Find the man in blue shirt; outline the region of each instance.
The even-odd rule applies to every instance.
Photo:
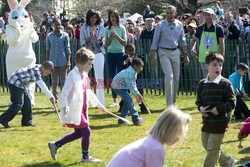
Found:
[[[58,94],[57,87],[60,80],[60,86],[62,90],[62,88],[64,84],[68,70],[70,70],[71,63],[70,62],[70,46],[69,37],[67,33],[62,31],[61,28],[61,22],[59,19],[55,19],[54,18],[53,23],[54,30],[48,34],[46,41],[46,60],[49,60],[53,62],[55,67],[53,72],[51,76],[52,78],[52,91],[54,96],[57,102],[58,96]]]
[[[165,75],[165,90],[167,106],[173,105],[175,103],[178,89],[180,72],[180,51],[178,48],[179,44],[181,46],[185,56],[185,65],[189,65],[189,59],[187,53],[187,45],[183,25],[179,20],[175,19],[177,12],[176,7],[171,5],[167,7],[166,12],[167,18],[156,25],[153,40],[151,47],[151,64],[153,68],[156,66],[155,55],[157,48],[158,52],[162,69]]]
[[[231,82],[234,89],[234,91],[236,95],[236,105],[234,113],[235,117],[235,119],[245,119],[249,117],[250,116],[250,112],[247,106],[243,100],[242,100],[241,96],[248,98],[248,96],[245,91],[244,89],[243,82],[243,75],[244,77],[247,73],[249,69],[249,67],[244,63],[240,63],[237,67],[237,71],[230,75],[229,77],[229,81]]]

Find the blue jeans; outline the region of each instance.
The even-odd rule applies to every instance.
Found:
[[[9,84],[10,96],[12,104],[10,106],[7,111],[4,112],[0,117],[1,122],[3,122],[7,123],[13,119],[17,114],[20,109],[22,113],[22,122],[21,120],[22,126],[28,125],[32,123],[32,108],[30,99],[28,95],[28,92],[21,88],[16,87],[15,85]]]
[[[113,89],[115,93],[119,95],[122,99],[124,103],[122,108],[121,111],[121,117],[126,118],[126,117],[128,113],[129,110],[130,112],[130,113],[132,117],[132,121],[134,122],[138,121],[139,115],[138,117],[138,113],[134,105],[133,99],[132,99],[127,90],[128,89]],[[118,123],[122,123],[123,121],[119,119],[118,122]]]
[[[107,56],[107,60],[106,58],[107,62],[109,71],[109,78],[113,79],[115,75],[121,71],[122,69],[122,55],[123,57],[124,53],[109,53],[108,51]],[[117,97],[116,93],[112,90],[112,96],[113,98],[117,98]]]

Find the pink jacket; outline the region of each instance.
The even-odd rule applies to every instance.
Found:
[[[245,122],[241,130],[241,134],[244,135],[249,135],[250,133],[250,117],[248,117]]]
[[[136,141],[124,147],[120,150],[119,150],[106,167],[163,167],[164,163],[165,155],[165,149],[162,143],[156,139],[150,136],[148,136],[144,138]]]

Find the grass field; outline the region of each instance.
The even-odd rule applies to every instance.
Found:
[[[33,122],[38,127],[21,127],[21,117],[20,113],[8,124],[13,128],[5,129],[0,125],[0,166],[24,166],[28,167],[49,166],[53,167],[60,166],[85,166],[93,167],[97,166],[101,167],[105,166],[116,152],[125,145],[145,136],[147,132],[154,123],[161,112],[165,107],[165,100],[164,96],[154,95],[146,95],[146,101],[153,115],[139,115],[147,120],[140,126],[117,126],[117,119],[96,109],[90,108],[89,115],[92,131],[90,149],[91,155],[102,160],[101,164],[86,164],[80,163],[81,155],[81,149],[80,145],[81,140],[77,140],[66,145],[59,149],[57,161],[52,161],[47,144],[50,141],[54,141],[62,137],[66,134],[72,131],[72,129],[63,127],[59,122],[50,102],[44,94],[40,93],[36,93],[36,105],[33,110]],[[165,166],[172,167],[201,167],[205,156],[205,152],[201,144],[200,136],[201,122],[201,116],[197,111],[195,104],[195,96],[188,96],[180,95],[177,100],[176,106],[180,109],[192,116],[192,122],[190,123],[189,132],[186,138],[178,143],[172,148],[166,146],[166,153]],[[244,147],[242,150],[238,149],[237,133],[238,133],[240,126],[243,122],[238,122],[232,119],[229,130],[226,133],[222,149],[228,154],[239,160],[240,163],[250,160],[250,137],[246,138],[243,143]],[[0,93],[0,114],[6,110],[9,99],[9,93]],[[106,95],[107,105],[111,104],[111,94]],[[113,113],[117,112],[118,108],[109,108]],[[131,121],[131,116],[127,118]],[[247,101],[248,107],[250,103]]]

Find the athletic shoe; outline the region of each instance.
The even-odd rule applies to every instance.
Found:
[[[57,158],[57,149],[58,149],[54,142],[49,142],[48,145],[50,150],[51,156],[55,161]]]
[[[134,121],[134,125],[139,126],[146,120],[144,118],[140,118],[136,121]]]
[[[115,108],[116,107],[120,105],[117,103],[113,103],[109,106],[112,108]]]
[[[1,121],[0,119],[0,125],[1,123],[4,127],[5,128],[10,128],[10,127],[7,122]]]
[[[24,126],[29,126],[36,127],[36,125],[31,123],[30,123],[26,125],[21,125]]]
[[[102,161],[99,159],[94,158],[90,156],[88,156],[90,157],[86,159],[84,158],[81,159],[81,162],[88,163],[99,163]]]

